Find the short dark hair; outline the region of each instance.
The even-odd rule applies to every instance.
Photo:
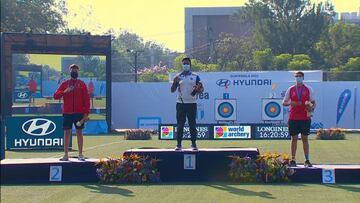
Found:
[[[188,57],[186,57],[182,59],[182,62],[187,61],[189,61],[191,65],[191,59]]]
[[[79,71],[79,66],[75,64],[71,64],[69,67],[69,70],[74,69],[78,69]]]
[[[299,71],[295,73],[295,75],[299,75],[298,74],[302,76],[303,77],[304,77],[304,73],[300,71]]]

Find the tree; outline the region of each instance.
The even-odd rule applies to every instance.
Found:
[[[220,66],[217,64],[205,64],[200,61],[195,59],[191,59],[191,70],[197,72],[213,72],[218,71],[220,70]],[[184,54],[180,54],[182,55],[177,56],[174,60],[175,71],[180,72],[183,70],[182,65],[182,59],[186,57],[186,55]]]
[[[292,59],[292,55],[287,53],[285,54],[281,54],[274,57],[273,64],[273,69],[278,70],[286,70],[288,69],[288,65]]]
[[[260,51],[256,51],[254,54],[254,60],[257,70],[271,70],[272,68],[273,61],[274,57],[272,53],[272,50],[268,48],[269,49],[267,49]]]
[[[296,55],[293,55],[293,57],[291,61],[290,61],[288,65],[288,69],[293,70],[311,70],[312,68],[312,64],[311,60],[309,56],[304,54],[300,54]]]
[[[56,33],[60,31],[66,24],[62,17],[67,12],[64,0],[1,0],[1,32],[23,32],[44,33]]]
[[[327,33],[323,35],[320,41],[316,44],[316,48],[325,63],[325,68],[328,69],[334,67],[338,67],[345,64],[352,57],[360,56],[360,27],[356,25],[352,24],[348,24],[344,22],[340,21],[330,27]]]
[[[114,37],[112,44],[112,71],[114,76],[113,79],[115,81],[131,81],[135,78],[134,76],[135,70],[134,72],[135,53],[137,50],[137,67],[139,72],[146,68],[151,68],[157,65],[169,67],[173,66],[172,62],[175,54],[168,49],[152,41],[144,42],[143,38],[134,33],[131,33],[127,31],[121,31],[117,35],[115,31],[109,31]]]
[[[249,2],[245,4],[245,8],[238,15],[241,21],[250,22],[254,24],[253,29],[258,45],[265,45],[272,49],[274,54],[287,53],[293,54],[304,53],[310,53],[316,43],[322,34],[326,30],[332,19],[334,12],[332,4],[327,2],[324,4],[320,3],[316,5],[312,4],[310,0],[249,0]]]
[[[360,57],[353,57],[355,58],[350,58],[347,63],[339,67],[330,69],[330,74],[328,79],[331,80],[351,81],[360,81]]]
[[[235,38],[233,34],[223,33],[220,36],[220,40],[216,44],[215,48],[216,56],[215,60],[220,66],[222,71],[228,71],[251,70],[253,67],[253,52],[258,48],[253,42],[254,40],[250,37],[239,37],[241,38],[236,37]]]

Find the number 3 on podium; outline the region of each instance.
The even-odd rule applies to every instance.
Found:
[[[184,154],[184,169],[187,170],[195,170],[196,168],[196,158],[195,154]]]
[[[329,184],[335,184],[335,169],[322,169],[322,177],[323,183],[327,184],[331,183]]]

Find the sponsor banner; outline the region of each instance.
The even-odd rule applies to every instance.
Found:
[[[63,118],[59,116],[55,117],[43,117],[36,116],[32,117],[10,117],[6,118],[5,122],[6,130],[6,149],[37,149],[41,150],[46,149],[63,149],[64,141],[63,139],[64,133],[62,128]],[[70,149],[72,145],[70,138]]]
[[[249,125],[241,125],[223,126],[215,125],[213,129],[214,129],[214,139],[251,139],[251,126]]]
[[[288,126],[284,123],[285,124],[257,124],[253,125],[253,138],[256,139],[268,139],[266,140],[273,139],[290,139],[291,137],[289,134],[288,130]]]
[[[169,125],[163,124],[165,125],[160,125],[159,132],[159,139],[163,140],[167,140],[176,139],[177,133],[177,125],[173,124],[167,124]],[[211,132],[212,126],[210,125],[202,124],[198,124],[200,125],[196,125],[197,133],[197,139],[200,140],[207,140],[212,139]],[[190,134],[190,130],[189,126],[185,126],[184,128],[183,135],[183,139],[187,140],[188,138],[190,141],[191,136]]]
[[[29,103],[30,101],[30,92],[26,90],[14,90],[14,95],[13,93],[14,98],[14,102],[23,103]]]

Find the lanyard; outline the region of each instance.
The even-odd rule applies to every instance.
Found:
[[[302,96],[303,86],[300,87],[302,88],[298,88],[297,84],[296,86],[296,89],[298,101],[302,101]]]

